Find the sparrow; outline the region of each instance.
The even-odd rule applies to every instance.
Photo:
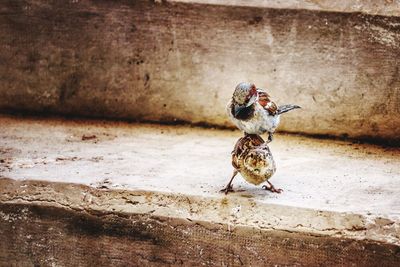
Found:
[[[275,188],[268,180],[272,177],[276,170],[276,166],[271,152],[266,142],[258,135],[250,134],[240,138],[236,143],[233,151],[232,152],[232,165],[234,168],[233,174],[229,182],[225,188],[220,191],[226,194],[229,192],[233,192],[232,186],[232,182],[235,176],[239,173],[248,182],[255,185],[258,185],[264,182],[267,182],[268,186],[264,185],[263,189],[276,193],[280,193],[284,190]]]
[[[251,134],[260,135],[268,132],[268,141],[271,142],[275,131],[279,124],[280,120],[280,115],[294,109],[301,108],[300,106],[294,105],[283,105],[278,107],[271,99],[268,93],[261,89],[256,87],[253,83],[242,82],[237,85],[235,89],[232,97],[227,106],[227,113],[233,123],[241,130],[245,132],[245,134]]]

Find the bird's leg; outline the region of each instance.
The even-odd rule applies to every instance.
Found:
[[[225,188],[219,191],[221,192],[225,192],[223,193],[228,194],[228,192],[234,192],[233,188],[232,187],[232,182],[235,176],[237,175],[238,171],[237,169],[234,169],[233,174],[229,182]]]
[[[263,189],[276,193],[280,193],[283,192],[283,189],[275,188],[268,180],[267,182],[269,186],[265,185],[262,186]]]
[[[273,138],[273,133],[269,132],[268,135],[268,139],[267,143],[268,143],[272,142]]]

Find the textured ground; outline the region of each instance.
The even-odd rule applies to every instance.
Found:
[[[221,196],[218,191],[227,183],[231,174],[230,153],[236,140],[240,137],[241,133],[236,131],[209,130],[179,126],[162,126],[146,124],[134,124],[94,121],[80,121],[25,119],[17,119],[10,117],[0,117],[0,138],[1,175],[15,179],[28,179],[78,183],[97,186],[103,183],[109,187],[180,193],[203,196]],[[245,182],[238,176],[233,185],[241,190],[233,195],[256,199],[261,202],[335,211],[349,211],[389,215],[400,215],[400,150],[395,148],[385,148],[376,146],[328,140],[320,140],[277,134],[271,149],[277,163],[277,172],[271,180],[275,185],[285,190],[282,195],[272,194]]]

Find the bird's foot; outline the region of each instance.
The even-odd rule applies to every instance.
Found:
[[[234,188],[230,185],[231,186],[227,186],[221,190],[219,191],[224,193],[227,194],[230,192],[236,192],[232,189]]]
[[[269,182],[269,186],[265,185],[262,186],[263,189],[266,190],[270,191],[274,193],[280,193],[284,191],[282,190],[284,189],[276,188],[270,183]]]

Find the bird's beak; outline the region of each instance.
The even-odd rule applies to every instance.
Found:
[[[246,103],[246,107],[248,107],[255,103],[258,99],[258,94],[254,94],[249,100],[247,104]]]
[[[237,116],[240,112],[242,110],[247,106],[241,105],[239,105],[235,104],[234,107],[234,114],[236,118]]]

